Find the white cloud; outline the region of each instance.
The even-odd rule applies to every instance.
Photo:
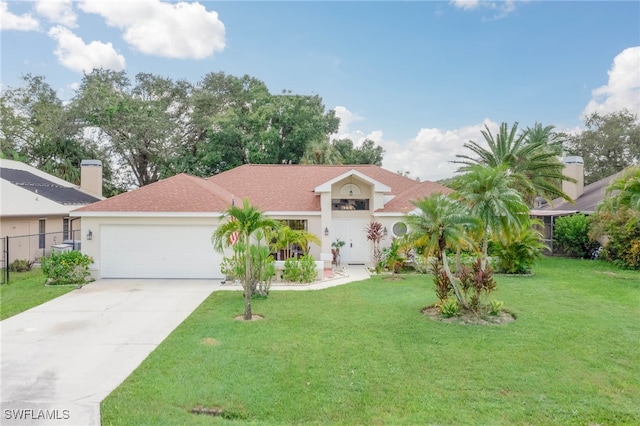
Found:
[[[176,3],[166,3],[155,0],[119,1],[85,0],[80,3],[80,7],[84,12],[97,14],[103,17],[108,25],[121,28],[124,40],[142,53],[164,57],[184,59],[202,59],[210,56],[215,52],[223,51],[225,47],[225,28],[216,11],[207,11],[204,6],[197,2],[193,3],[180,2]]]
[[[97,41],[93,41],[86,45],[81,38],[68,29],[61,26],[55,26],[49,30],[48,35],[52,38],[57,41],[58,45],[54,53],[62,65],[74,71],[81,72],[90,72],[95,68],[101,68],[110,69],[118,71],[125,68],[125,58],[115,50],[111,43],[104,43]]]
[[[456,154],[473,154],[462,146],[471,139],[482,146],[486,146],[481,132],[486,124],[494,135],[500,125],[486,118],[482,123],[474,125],[451,130],[432,128],[421,128],[415,137],[404,143],[382,140],[380,144],[385,150],[383,165],[386,169],[393,171],[409,172],[410,177],[418,177],[422,180],[429,180],[433,181],[453,176],[460,165],[451,163],[455,159]]]
[[[500,19],[505,17],[511,12],[515,11],[515,0],[502,0],[498,1],[482,0],[451,0],[450,3],[456,8],[468,11],[472,10],[489,9],[496,13],[491,19]],[[525,0],[521,0],[521,2],[525,2]]]
[[[451,4],[455,6],[457,8],[465,10],[471,10],[477,8],[479,5],[479,0],[451,0]]]
[[[77,16],[73,9],[72,0],[40,0],[36,2],[35,7],[36,12],[50,21],[54,23],[63,25],[70,28],[73,28],[77,26]]]
[[[39,22],[29,14],[16,15],[8,11],[8,3],[5,1],[0,1],[0,30],[8,30],[29,31],[40,30]]]
[[[451,130],[432,128],[423,128],[419,130],[416,136],[408,141],[400,142],[392,140],[385,140],[383,130],[367,132],[357,129],[352,129],[351,125],[356,121],[361,121],[365,119],[341,106],[335,108],[336,116],[341,117],[341,124],[338,133],[332,139],[350,138],[357,147],[366,139],[372,140],[385,150],[383,158],[383,167],[391,171],[404,173],[409,172],[409,177],[433,181],[453,176],[460,165],[451,163],[455,159],[456,154],[465,154],[472,155],[472,152],[463,148],[464,143],[472,140],[484,147],[488,147],[481,132],[486,124],[495,136],[499,128],[499,124],[486,118],[482,123]]]
[[[640,46],[635,46],[624,50],[614,58],[611,70],[608,71],[609,79],[607,84],[592,91],[592,98],[583,111],[583,115],[587,116],[595,112],[605,114],[619,111],[625,108],[636,114],[640,115]]]
[[[363,120],[363,118],[359,116],[354,114],[345,107],[343,106],[336,106],[334,109],[336,115],[340,120],[340,124],[337,133],[330,138],[333,140],[348,138],[351,139],[355,142],[364,136],[363,132],[358,131],[352,132],[350,129],[352,123]]]

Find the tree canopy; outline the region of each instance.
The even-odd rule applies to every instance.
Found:
[[[383,149],[368,140],[355,149],[351,141],[338,143],[330,142],[330,137],[337,132],[340,121],[333,110],[326,110],[320,95],[295,94],[287,90],[272,95],[263,81],[247,75],[239,77],[220,72],[207,74],[196,83],[164,77],[150,73],[140,73],[131,78],[123,71],[96,69],[84,76],[74,97],[68,102],[63,102],[42,76],[25,75],[23,87],[4,89],[0,104],[0,145],[2,156],[21,160],[73,182],[79,180],[79,164],[82,159],[93,158],[103,160],[107,188],[127,188],[145,185],[182,172],[205,177],[245,164],[295,164],[303,162],[317,164],[382,164]]]
[[[637,115],[627,110],[606,114],[593,113],[586,118],[585,125],[587,129],[579,134],[567,135],[564,147],[568,154],[582,157],[584,161],[585,179],[585,184],[589,184],[612,175],[640,161],[640,121]]]

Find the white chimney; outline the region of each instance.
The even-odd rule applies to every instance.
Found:
[[[81,181],[80,186],[82,190],[98,197],[102,197],[102,162],[99,160],[81,160]]]
[[[580,197],[584,191],[584,162],[582,157],[576,156],[568,156],[561,159],[564,165],[563,174],[568,177],[575,179],[576,183],[566,181],[562,180],[562,191],[574,200]]]

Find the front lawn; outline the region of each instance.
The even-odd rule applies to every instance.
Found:
[[[431,277],[412,276],[402,281],[383,281],[380,277],[322,291],[294,292],[272,292],[267,300],[254,300],[254,312],[265,316],[261,321],[243,322],[233,319],[243,311],[243,298],[239,292],[215,292],[181,326],[164,341],[132,375],[101,404],[103,425],[198,424],[470,424],[640,424],[640,374],[640,273],[615,269],[601,262],[546,258],[534,271],[534,277],[499,277],[495,298],[505,301],[505,306],[517,315],[516,321],[506,325],[482,326],[436,323],[420,313],[421,308],[436,301]],[[225,418],[189,413],[195,407],[222,411]]]
[[[68,286],[45,286],[46,277],[40,268],[34,268],[30,271],[17,273],[11,272],[9,283],[0,285],[0,321],[41,304],[68,292],[75,288]]]

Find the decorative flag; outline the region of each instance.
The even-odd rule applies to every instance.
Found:
[[[230,246],[233,246],[239,239],[239,232],[237,231],[234,232],[233,231],[229,238]],[[230,221],[235,221],[235,217],[231,217]]]

